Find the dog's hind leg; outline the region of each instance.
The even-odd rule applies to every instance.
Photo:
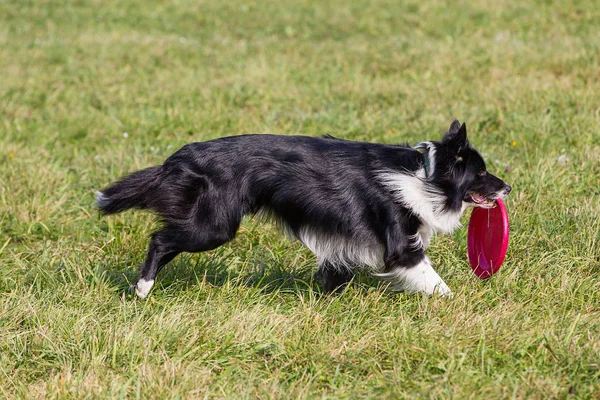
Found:
[[[149,245],[149,249],[145,260],[141,267],[138,281],[134,288],[136,295],[143,299],[147,296],[154,284],[155,278],[160,269],[178,255],[182,251],[177,249],[172,240],[172,235],[170,230],[163,230],[153,234]]]
[[[321,282],[324,292],[328,293],[337,292],[341,292],[344,288],[354,277],[354,273],[345,266],[337,266],[328,261],[325,261],[320,264],[317,276]]]
[[[189,227],[182,227],[170,226],[153,234],[146,259],[140,270],[139,280],[135,286],[135,292],[137,296],[143,299],[147,296],[153,285],[157,274],[161,269],[165,265],[182,252],[188,252],[193,253],[206,251],[214,249],[226,243],[234,238],[241,219],[217,225],[207,222],[206,225],[211,227],[211,229],[203,229],[199,226]]]

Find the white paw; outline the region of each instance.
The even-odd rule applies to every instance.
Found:
[[[448,297],[453,297],[453,293],[443,280],[440,279],[440,280],[439,284],[435,286],[434,293],[441,295],[439,296]]]
[[[379,275],[387,278],[391,278],[396,281],[395,289],[413,293],[423,293],[429,295],[437,294],[443,296],[452,297],[453,295],[450,289],[432,267],[430,260],[426,257],[422,262],[415,266],[410,268],[401,268],[390,273]]]
[[[147,281],[143,279],[140,279],[135,286],[135,292],[138,297],[142,299],[145,299],[149,293],[154,284],[154,280],[151,280]]]

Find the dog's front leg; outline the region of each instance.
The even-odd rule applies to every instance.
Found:
[[[416,265],[409,267],[397,267],[396,272],[397,285],[398,289],[409,292],[421,292],[430,295],[436,293],[443,296],[452,296],[452,292],[446,284],[432,267],[430,259],[424,255],[422,260]]]
[[[384,256],[385,268],[385,272],[376,275],[392,281],[394,289],[410,292],[420,292],[429,295],[436,293],[443,296],[452,296],[452,292],[446,284],[432,267],[430,259],[426,256],[422,247],[418,244],[411,241],[413,236],[407,235],[400,232],[389,232]]]

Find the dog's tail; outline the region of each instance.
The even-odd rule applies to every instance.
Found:
[[[148,208],[155,196],[156,190],[160,183],[160,177],[163,167],[161,166],[154,166],[133,173],[123,178],[117,182],[101,191],[96,191],[96,204],[100,211],[105,215],[118,213],[133,208],[137,208],[141,209]]]

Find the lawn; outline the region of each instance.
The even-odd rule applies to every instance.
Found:
[[[600,11],[596,1],[326,1],[89,1],[0,1],[0,398],[348,398],[598,398],[600,391]],[[454,118],[466,121],[472,142],[488,160],[489,169],[514,187],[506,202],[511,221],[509,252],[500,273],[485,282],[473,276],[466,257],[466,227],[452,235],[435,237],[428,254],[455,295],[452,299],[392,293],[366,277],[359,277],[339,296],[322,295],[313,279],[314,256],[299,244],[281,237],[273,225],[248,217],[234,242],[206,254],[180,256],[160,274],[150,297],[142,302],[126,295],[156,224],[150,214],[133,212],[102,219],[93,206],[94,192],[127,172],[159,163],[185,143],[244,133],[327,134],[349,139],[412,144],[439,137]]]

